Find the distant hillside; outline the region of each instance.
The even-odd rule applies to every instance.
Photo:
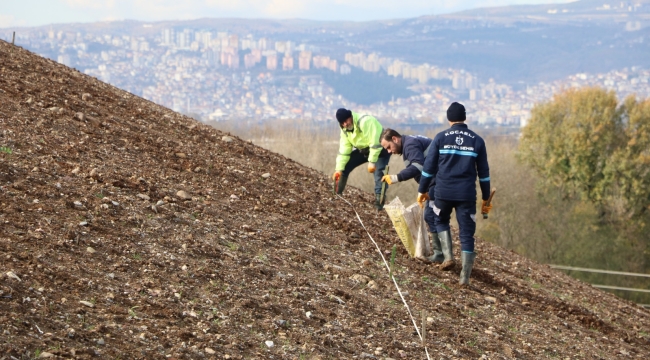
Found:
[[[548,82],[581,72],[600,73],[631,66],[650,67],[650,2],[646,0],[634,2],[580,1],[564,4],[534,5],[485,8],[438,16],[428,16],[400,21],[391,26],[361,34],[358,42],[363,42],[374,51],[379,51],[385,56],[395,57],[414,63],[429,63],[444,67],[463,68],[479,76],[484,81],[490,78],[513,85],[535,84],[541,81]],[[604,4],[609,4],[611,8],[603,9]],[[624,8],[620,9],[620,4],[627,4]]]
[[[425,359],[423,347],[375,249],[349,206],[332,196],[328,176],[7,43],[0,41],[0,348],[0,359],[64,358],[177,359]],[[477,262],[469,289],[457,286],[459,268],[449,273],[408,258],[400,245],[394,273],[418,322],[424,311],[427,324],[426,345],[433,358],[539,359],[544,358],[648,358],[650,354],[650,311],[478,239]],[[386,215],[372,210],[372,195],[350,188],[345,194],[384,253],[399,242]]]
[[[448,17],[461,17],[465,16],[486,18],[494,21],[515,22],[523,20],[531,22],[541,22],[553,23],[590,20],[597,22],[625,21],[631,18],[637,18],[650,21],[650,0],[621,1],[611,0],[580,0],[561,3],[526,5],[517,5],[498,7],[488,7],[469,10],[448,15]]]

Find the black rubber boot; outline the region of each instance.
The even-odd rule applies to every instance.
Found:
[[[438,233],[435,233],[429,232],[429,236],[431,237],[432,243],[432,247],[434,252],[433,255],[428,257],[427,259],[432,262],[437,263],[442,263],[444,260],[444,256],[442,252],[442,249],[440,240],[438,236]]]
[[[338,181],[337,190],[336,188],[336,193],[340,195],[342,194],[346,186],[347,181],[348,177],[346,176],[341,175]]]
[[[469,285],[469,280],[476,256],[476,252],[465,252],[461,252],[462,270],[461,269],[459,284],[464,285]]]
[[[441,244],[442,252],[444,256],[444,261],[440,267],[440,269],[445,271],[454,269],[455,263],[453,258],[453,254],[452,241],[451,234],[449,230],[443,232],[437,233]]]
[[[377,210],[382,210],[384,206],[384,205],[381,201],[381,194],[375,194],[375,201],[374,205]]]

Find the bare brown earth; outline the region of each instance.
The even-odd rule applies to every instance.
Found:
[[[425,359],[424,349],[376,251],[348,205],[332,197],[330,180],[319,172],[214,129],[19,48],[0,41],[0,148],[0,240],[0,359],[56,358],[185,359],[213,358],[224,359]],[[570,359],[648,358],[650,354],[650,315],[649,311],[479,239],[477,262],[470,289],[457,286],[459,268],[449,273],[409,258],[400,245],[394,273],[418,322],[427,311],[426,345],[434,359],[534,359],[547,358]],[[385,213],[372,210],[371,195],[349,188],[345,193],[384,252],[399,242]]]

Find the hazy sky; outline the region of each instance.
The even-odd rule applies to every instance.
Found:
[[[147,21],[195,19],[205,17],[276,18],[300,18],[318,20],[352,20],[361,21],[381,19],[416,17],[423,15],[447,13],[480,7],[520,4],[563,3],[570,2],[565,0],[336,0],[0,0],[0,28],[24,26],[36,26],[56,23],[89,22],[129,19]]]

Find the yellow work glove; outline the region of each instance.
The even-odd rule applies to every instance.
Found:
[[[335,171],[332,177],[333,180],[335,181],[339,179],[341,177],[342,173],[341,171]]]
[[[417,202],[422,209],[423,209],[426,201],[429,200],[429,196],[428,193],[418,193],[417,200]]]
[[[482,214],[489,214],[489,213],[492,208],[492,204],[487,205],[487,200],[483,200],[482,202],[481,211]]]
[[[398,175],[384,175],[381,180],[382,182],[386,182],[389,185],[393,185],[391,184],[395,183],[399,182],[397,176]]]
[[[372,162],[369,162],[368,165],[368,172],[370,173],[374,173],[376,169],[376,164]]]

